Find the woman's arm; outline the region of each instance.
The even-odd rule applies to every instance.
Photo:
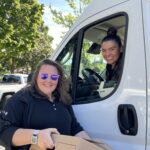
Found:
[[[16,131],[13,136],[12,141],[12,145],[15,146],[22,146],[24,145],[33,144],[31,139],[32,137],[32,135],[34,131],[34,129],[21,129],[21,128],[17,130]],[[37,145],[42,149],[53,148],[54,146],[53,139],[52,141],[51,134],[53,133],[58,134],[60,133],[56,130],[58,129],[52,128],[47,128],[49,129],[40,130],[38,136],[38,141]]]
[[[31,138],[34,130],[32,129],[17,129],[14,134],[12,138],[12,145],[15,146],[21,146],[31,144]]]

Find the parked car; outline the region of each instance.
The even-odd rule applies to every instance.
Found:
[[[13,83],[16,84],[14,83],[21,84],[26,84],[27,82],[28,75],[26,74],[5,74],[2,79],[2,83]]]
[[[0,83],[0,109],[2,109],[6,104],[11,96],[26,85],[27,84],[27,80],[28,76],[27,74],[5,74],[3,77],[1,82]]]

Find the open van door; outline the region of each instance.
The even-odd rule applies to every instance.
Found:
[[[146,116],[147,112],[146,105],[147,103],[146,98],[146,68],[144,42],[144,37],[142,7],[142,0],[104,0],[106,1],[94,0],[91,4],[85,11],[66,35],[56,51],[52,58],[61,64],[65,70],[66,76],[70,84],[70,90],[73,100],[73,107],[78,120],[91,137],[94,139],[103,141],[110,145],[114,150],[146,150],[146,125],[147,127]],[[97,44],[100,44],[107,31],[111,27],[115,27],[117,30],[123,45],[123,52],[122,67],[119,80],[115,82],[106,83],[103,77],[103,72],[105,69],[106,63],[101,56],[100,47],[98,48]]]

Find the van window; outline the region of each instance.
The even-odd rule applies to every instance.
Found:
[[[66,45],[63,49],[61,53],[57,59],[56,61],[59,63],[60,63],[64,70],[66,77],[69,78],[71,77],[72,68],[73,58],[77,43],[77,35],[75,35]]]
[[[113,93],[119,84],[121,77],[123,68],[123,64],[125,48],[125,39],[127,31],[127,16],[123,14],[124,15],[120,14],[122,15],[119,15],[104,19],[101,21],[94,22],[92,26],[92,24],[81,29],[77,34],[72,37],[63,49],[57,59],[57,62],[61,64],[65,71],[66,77],[71,81],[70,88],[72,96],[73,99],[75,103],[87,103],[106,99],[109,95],[113,94]],[[108,65],[106,60],[104,58],[101,51],[102,51],[101,43],[102,39],[106,36],[108,30],[113,27],[117,30],[117,35],[120,37],[122,45],[122,59],[119,63],[120,66],[118,75],[119,77],[117,81],[112,79],[112,80],[107,81],[106,78],[106,69]]]
[[[119,53],[119,57],[117,61],[118,62],[117,69],[112,69],[111,67],[108,73],[108,67],[113,66],[112,62],[114,58],[114,54],[111,53],[113,52],[105,52],[110,54],[106,54],[107,56],[102,55],[107,48],[103,50],[102,47],[101,43],[103,39],[107,35],[108,31],[114,29],[117,31],[117,35],[120,39],[123,46],[125,45],[125,41],[126,25],[127,24],[126,17],[121,15],[121,16],[114,17],[93,25],[88,28],[84,31],[84,34],[82,44],[82,49],[80,62],[79,67],[79,75],[78,75],[82,81],[81,83],[81,81],[77,83],[77,89],[76,98],[79,103],[79,101],[83,102],[88,101],[101,100],[113,93],[119,82],[120,81],[123,67],[123,61],[122,54],[122,50],[124,54],[124,49],[118,48]],[[111,77],[109,81],[107,76],[110,71],[112,77]],[[116,73],[116,78],[115,76]]]

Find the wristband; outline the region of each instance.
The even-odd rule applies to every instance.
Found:
[[[38,138],[39,130],[34,130],[32,135],[31,138],[31,144],[38,144]]]

